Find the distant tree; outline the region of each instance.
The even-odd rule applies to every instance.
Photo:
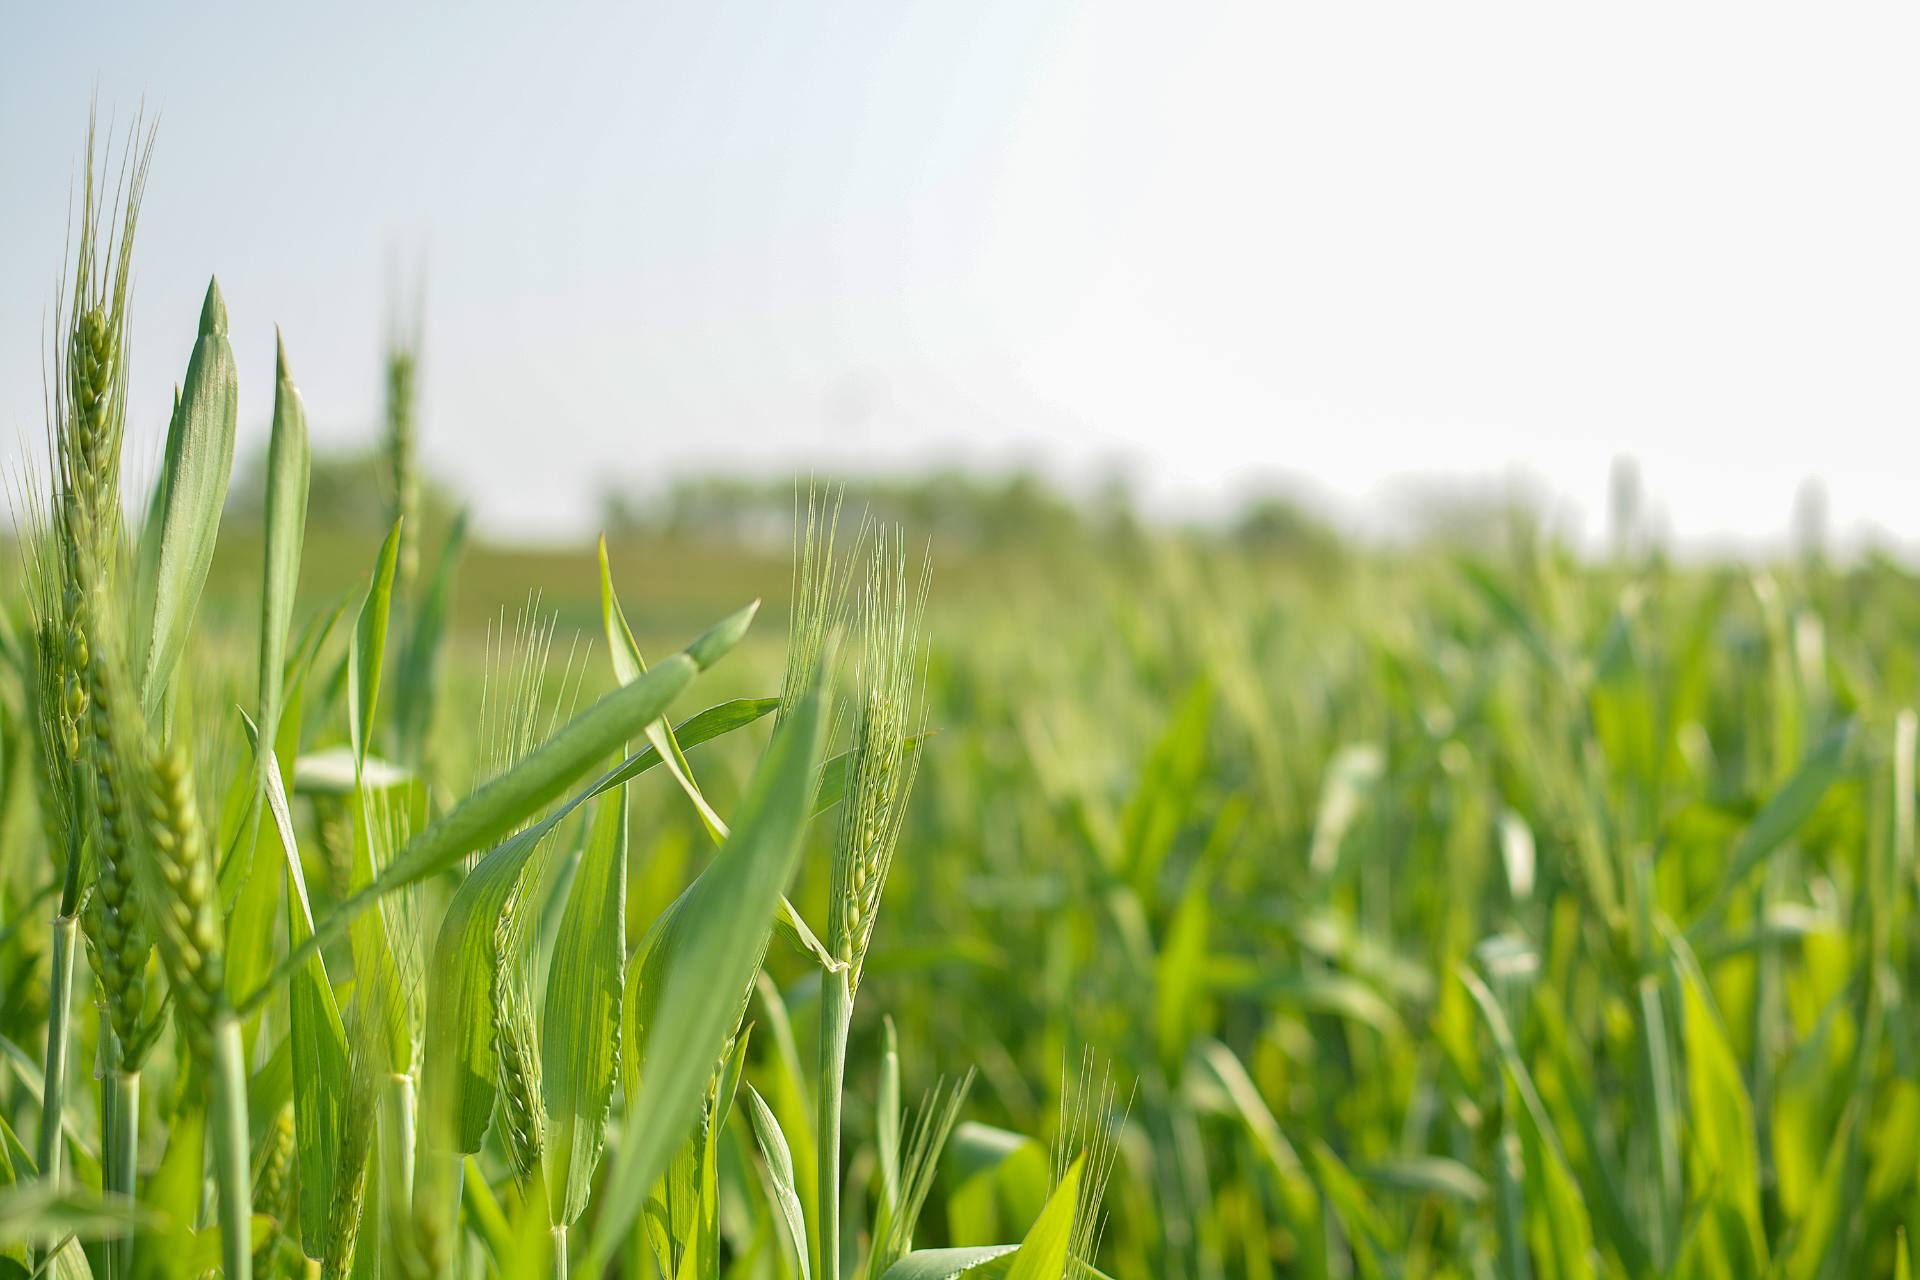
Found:
[[[1295,500],[1280,495],[1266,494],[1248,503],[1229,528],[1233,542],[1252,552],[1283,557],[1318,566],[1331,566],[1344,557],[1344,542],[1331,525]]]
[[[315,451],[311,465],[308,524],[312,529],[334,532],[359,532],[378,537],[388,529],[394,502],[391,457],[383,444],[355,450]],[[237,470],[229,491],[226,518],[237,525],[256,526],[263,517],[265,484],[265,447],[248,455]],[[424,474],[420,479],[419,516],[428,530],[444,529],[460,504],[454,492],[441,482]]]
[[[845,484],[845,512],[900,524],[954,549],[987,550],[1027,543],[1087,537],[1090,517],[1039,475],[1024,471],[986,478],[952,469],[914,477],[853,479]],[[785,544],[791,537],[797,482],[706,475],[673,480],[655,497],[616,490],[603,498],[603,515],[609,532],[642,533],[763,545]]]

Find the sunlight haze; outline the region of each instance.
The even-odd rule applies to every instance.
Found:
[[[573,537],[595,527],[599,492],[694,470],[1039,465],[1077,486],[1119,469],[1158,510],[1201,515],[1266,483],[1301,483],[1360,523],[1384,521],[1404,478],[1529,478],[1585,537],[1602,529],[1611,460],[1634,456],[1663,525],[1685,541],[1755,540],[1783,534],[1802,481],[1822,481],[1837,531],[1919,541],[1920,399],[1920,81],[1911,73],[1920,17],[1896,6],[1630,5],[1583,11],[1533,5],[1167,5],[979,0],[962,4],[471,5],[456,26],[427,6],[128,8],[105,24],[88,7],[36,6],[10,14],[0,59],[0,433],[40,438],[41,369],[89,86],[121,128],[142,101],[160,124],[156,166],[143,213],[133,335],[134,457],[153,456],[209,272],[226,291],[240,371],[242,455],[265,439],[274,325],[282,327],[321,447],[373,439],[391,272],[428,279],[422,428],[425,457],[500,534]]]

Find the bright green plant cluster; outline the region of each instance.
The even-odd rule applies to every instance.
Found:
[[[0,1092],[0,1274],[425,1276],[582,1274],[714,1280],[723,1275],[956,1276],[990,1263],[1030,1280],[1056,1280],[1081,1265],[1072,1244],[1098,1203],[1075,1163],[1005,1243],[916,1250],[917,1224],[965,1091],[937,1091],[905,1126],[894,1053],[883,1111],[883,1232],[839,1238],[841,1042],[821,1055],[821,1130],[801,1100],[816,1082],[792,1075],[765,1100],[746,1080],[756,995],[791,1046],[786,999],[762,974],[772,942],[851,998],[915,776],[922,709],[924,571],[910,593],[901,534],[862,526],[851,556],[835,554],[838,506],[810,499],[796,554],[799,592],[779,696],[723,699],[674,723],[673,707],[745,638],[758,606],[749,604],[649,666],[630,631],[602,548],[600,609],[613,678],[608,693],[584,696],[585,661],[548,672],[552,626],[531,614],[491,647],[481,693],[484,744],[469,782],[430,767],[429,743],[460,525],[421,581],[409,518],[416,482],[411,349],[388,361],[396,518],[359,593],[327,607],[299,598],[311,458],[304,409],[280,346],[253,610],[257,660],[235,661],[200,621],[233,464],[238,380],[220,288],[210,285],[147,506],[122,503],[128,279],[151,138],[134,132],[117,187],[99,183],[91,138],[69,294],[55,328],[47,477],[25,480],[24,612],[6,620],[0,809],[0,965],[9,1065]],[[662,784],[707,835],[712,853],[629,944],[635,794]],[[827,948],[786,895],[814,827],[853,871]],[[724,807],[702,791],[690,752],[771,719],[773,732]],[[843,694],[854,709],[850,744],[834,755],[833,711]],[[98,1090],[77,1088],[91,1058]]]
[[[1112,1274],[1170,1276],[1893,1276],[1920,1222],[1920,1031],[1909,1009],[1916,980],[1914,804],[1917,579],[1884,557],[1841,568],[1811,554],[1769,566],[1677,566],[1655,555],[1593,563],[1519,525],[1495,548],[1403,550],[1358,560],[1339,584],[1177,538],[1030,575],[997,622],[973,601],[974,628],[929,684],[941,759],[907,825],[868,979],[907,1043],[935,1057],[972,1047],[1011,1129],[1035,1129],[1067,1045],[1098,1044],[1137,1086],[1112,1187],[1101,1265]],[[1058,575],[1080,575],[1063,609]]]

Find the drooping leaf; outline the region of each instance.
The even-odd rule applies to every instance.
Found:
[[[756,606],[748,607],[707,631],[683,652],[663,661],[634,683],[611,692],[571,720],[542,745],[414,836],[372,882],[357,890],[319,925],[313,938],[281,959],[270,979],[239,1005],[243,1013],[258,1003],[275,982],[313,950],[336,939],[349,923],[385,894],[420,881],[456,864],[462,857],[501,838],[551,802],[641,726],[659,716],[700,670],[716,661],[742,637]],[[658,755],[648,746],[580,791],[539,826],[550,827],[587,801],[657,763]],[[713,709],[715,732],[743,724],[738,703]]]
[[[616,678],[623,686],[644,675],[646,667],[613,587],[605,536],[598,543],[602,621]],[[711,837],[717,841],[724,839],[728,828],[702,794],[670,726],[662,718],[646,726],[646,738],[659,754],[676,784],[687,797]]]
[[[21,1181],[0,1189],[0,1249],[17,1245],[42,1246],[58,1243],[70,1236],[85,1241],[116,1239],[139,1227],[152,1227],[158,1220],[134,1201],[77,1186],[58,1187],[41,1181]]]

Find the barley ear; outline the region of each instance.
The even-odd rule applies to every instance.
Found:
[[[857,991],[863,961],[871,939],[876,915],[903,825],[919,758],[911,740],[924,723],[922,622],[929,574],[924,564],[916,582],[910,582],[903,534],[897,528],[880,530],[873,537],[858,611],[861,629],[846,790],[832,861],[828,947],[835,958],[849,967],[849,990]]]

